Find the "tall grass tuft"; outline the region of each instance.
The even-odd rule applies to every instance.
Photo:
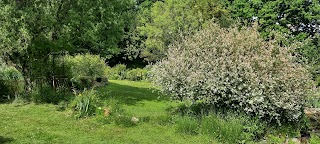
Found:
[[[230,114],[225,115],[217,114],[211,114],[207,116],[203,116],[201,120],[200,132],[203,134],[206,134],[215,138],[224,143],[245,143],[250,142],[254,140],[258,140],[264,133],[265,129],[264,125],[257,120],[251,118],[245,115],[229,113]]]
[[[198,126],[199,128],[198,120],[192,117],[186,116],[182,116],[184,117],[178,117],[176,121],[176,131],[180,133],[194,135],[198,134]]]
[[[84,90],[82,93],[78,94],[72,102],[71,105],[73,109],[74,115],[74,116],[78,118],[82,117],[86,117],[95,114],[96,110],[100,105],[99,100],[96,94],[96,91],[92,89],[90,90]]]
[[[206,117],[205,116],[202,120],[201,125],[201,132],[205,134],[207,134],[216,138],[225,143],[238,143],[242,141],[243,139],[242,132],[243,134],[243,126],[240,120],[238,119],[233,119],[233,118],[226,120],[217,115],[211,115]]]

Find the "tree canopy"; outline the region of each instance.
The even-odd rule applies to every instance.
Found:
[[[2,43],[1,44],[1,51],[9,53],[15,51],[31,48],[44,49],[50,49],[49,51],[67,50],[71,53],[89,52],[107,57],[111,57],[121,51],[117,44],[124,38],[125,32],[124,32],[130,21],[130,12],[134,7],[134,1],[124,1],[116,0],[100,1],[72,0],[60,0],[54,1],[33,0],[29,1],[1,1],[1,21],[2,25],[0,26]]]
[[[297,0],[293,1],[275,0],[270,1],[262,0],[171,0],[110,0],[104,1],[98,0],[94,1],[78,0],[58,0],[54,1],[40,0],[17,0],[13,1],[7,0],[0,0],[0,41],[0,56],[7,57],[15,63],[19,64],[15,57],[20,58],[29,58],[31,53],[37,53],[38,57],[42,57],[51,52],[67,51],[71,54],[84,53],[89,52],[94,54],[98,54],[110,60],[126,58],[129,62],[135,60],[156,61],[166,57],[166,53],[169,47],[173,42],[181,40],[181,37],[192,35],[196,32],[206,27],[207,23],[212,19],[222,27],[227,27],[236,22],[244,24],[259,23],[259,33],[267,40],[273,39],[274,33],[281,33],[286,39],[283,44],[290,44],[293,42],[306,42],[304,46],[299,48],[296,53],[304,58],[308,59],[309,64],[319,64],[320,58],[319,59],[320,51],[319,47],[320,35],[320,2],[313,0]]]
[[[139,23],[137,27],[139,34],[145,37],[145,41],[143,43],[143,49],[141,55],[150,61],[158,60],[164,57],[169,45],[174,41],[178,41],[180,36],[191,34],[199,30],[206,25],[207,21],[215,18],[222,24],[227,25],[226,22],[228,19],[228,11],[224,9],[220,1],[214,0],[204,0],[200,1],[190,0],[166,0],[164,1],[159,1],[155,2],[152,6],[141,10],[138,16]],[[224,23],[220,22],[223,21]]]
[[[293,0],[295,1],[275,0],[269,1],[263,0],[233,0],[226,4],[233,18],[248,22],[252,22],[256,21],[259,23],[260,29],[261,34],[267,39],[272,38],[274,32],[280,33],[287,38],[287,43],[291,43],[294,41],[303,41],[309,38],[310,40],[305,46],[298,49],[298,52],[308,59],[310,63],[320,63],[319,55],[320,53],[319,44],[320,22],[320,2],[315,0]]]

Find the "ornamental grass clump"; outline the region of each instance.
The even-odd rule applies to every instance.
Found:
[[[84,89],[83,93],[78,94],[75,98],[71,103],[72,111],[73,109],[73,114],[76,118],[87,117],[96,114],[98,109],[101,105],[98,96],[97,98],[97,93],[96,91],[92,89],[88,90]]]
[[[222,28],[215,24],[209,24],[208,27],[194,35],[186,38],[170,47],[166,58],[156,64],[152,70],[152,76],[154,84],[161,87],[162,91],[170,95],[173,99],[184,101],[200,102],[217,107],[229,108],[243,111],[247,113],[270,121],[274,121],[280,123],[285,121],[292,122],[299,120],[302,114],[305,98],[311,86],[311,80],[306,68],[294,62],[294,56],[290,53],[295,47],[283,47],[278,45],[276,41],[265,41],[260,37],[256,26],[241,29],[234,27],[226,29]]]

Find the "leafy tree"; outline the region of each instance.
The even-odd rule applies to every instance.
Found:
[[[2,25],[0,26],[2,43],[1,44],[1,54],[12,52],[17,52],[17,50],[26,50],[30,51],[34,50],[38,52],[43,50],[47,53],[63,50],[67,50],[71,53],[88,52],[99,54],[109,58],[119,53],[120,51],[118,44],[124,38],[124,30],[127,24],[126,22],[129,17],[129,11],[134,5],[133,1],[122,1],[118,0],[98,1],[73,0],[41,1],[43,0],[33,0],[29,1],[1,1],[1,21]]]
[[[280,0],[270,0],[272,1],[264,0],[228,0],[231,2],[226,4],[231,13],[233,18],[237,19],[238,18],[244,21],[249,22],[258,21],[260,28],[259,30],[264,37],[268,39],[273,37],[273,31],[286,35],[287,41],[283,44],[289,44],[294,41],[303,41],[309,38],[312,39],[305,44],[308,44],[298,49],[298,53],[309,59],[309,63],[320,63],[319,55],[320,53],[319,45],[320,21],[320,2],[313,0],[296,0],[292,1]]]
[[[125,29],[130,21],[130,11],[134,6],[134,0],[129,0],[125,1],[119,0],[112,0],[104,1],[98,0],[94,1],[80,0],[58,0],[54,1],[40,0],[18,0],[14,1],[4,0],[0,2],[0,23],[1,21],[0,30],[0,54],[6,61],[10,61],[16,64],[16,67],[26,75],[30,76],[31,71],[39,76],[48,75],[53,72],[51,66],[55,66],[51,53],[59,53],[63,51],[67,51],[71,54],[89,52],[94,54],[98,54],[104,57],[109,58],[120,53],[121,50],[119,46],[125,35]]]
[[[145,38],[145,39],[140,47],[142,47],[141,54],[144,57],[149,61],[158,60],[164,57],[167,50],[168,45],[175,41],[179,40],[180,35],[186,35],[194,32],[200,29],[205,26],[207,21],[215,17],[223,25],[228,25],[228,11],[224,9],[220,1],[212,0],[204,0],[200,1],[192,0],[166,0],[164,1],[158,1],[153,3],[151,7],[147,7],[141,10],[139,14],[139,23],[137,29],[139,35]],[[150,5],[150,1],[146,1],[145,5]]]
[[[43,43],[51,42],[50,47],[52,49],[65,49],[76,53],[86,51],[93,53],[98,53],[104,56],[109,57],[118,53],[119,53],[118,43],[122,40],[127,19],[129,19],[129,11],[134,5],[133,1],[122,1],[118,0],[98,1],[74,0],[62,0],[52,1],[33,0],[29,1],[1,1],[1,32],[1,38],[4,39],[4,38],[8,39],[2,45],[2,51],[4,46],[9,46],[8,51],[10,47],[17,47],[12,44],[20,45],[25,48],[31,45],[37,47]]]
[[[9,2],[1,1],[0,2],[0,24],[1,22],[0,29],[0,56],[2,56],[7,53],[10,54],[14,51],[19,51],[23,50],[27,48],[30,42],[31,36],[30,36],[25,23],[23,23],[25,19],[24,17],[25,15],[18,17],[14,17],[15,14],[16,16],[16,11],[15,13],[16,8],[14,5],[6,4]]]

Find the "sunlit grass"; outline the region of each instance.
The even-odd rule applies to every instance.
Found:
[[[57,106],[50,104],[28,104],[24,105],[20,104],[0,104],[0,143],[81,143],[168,143],[215,143],[212,139],[204,135],[190,135],[177,133],[174,125],[169,122],[162,124],[157,121],[162,117],[166,117],[168,114],[166,110],[169,107],[176,104],[159,95],[151,86],[148,82],[116,81],[111,81],[109,85],[98,90],[107,93],[104,98],[106,101],[110,97],[119,101],[127,113],[133,116],[141,118],[144,117],[150,118],[149,122],[142,122],[133,127],[122,127],[113,123],[105,124],[98,121],[97,117],[93,116],[88,118],[76,119],[71,115],[71,111],[68,109],[64,111],[57,111]]]

